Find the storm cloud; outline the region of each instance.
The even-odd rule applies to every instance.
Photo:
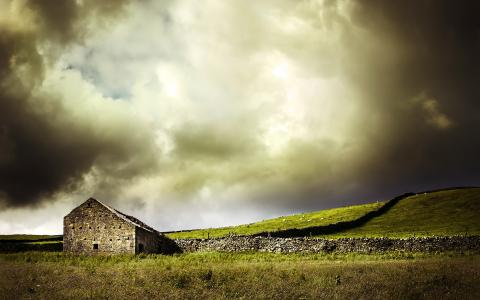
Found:
[[[384,199],[401,193],[449,186],[478,185],[480,171],[478,129],[480,125],[479,85],[480,77],[480,24],[476,14],[480,9],[478,1],[320,1],[183,1],[117,1],[1,1],[0,21],[0,198],[7,215],[24,208],[61,205],[70,208],[92,195],[117,205],[162,229],[170,229],[233,224],[281,214]],[[0,230],[12,232],[15,228],[0,224]]]
[[[385,62],[378,63],[371,59],[371,73],[368,66],[362,66],[368,76],[354,77],[355,81],[362,82],[362,90],[367,94],[368,104],[384,116],[383,124],[376,128],[382,131],[371,138],[379,147],[378,155],[375,160],[373,171],[380,175],[369,178],[370,185],[377,184],[388,190],[395,190],[395,186],[417,189],[450,185],[478,185],[480,167],[475,152],[480,146],[480,139],[476,138],[479,122],[479,88],[476,83],[480,78],[480,62],[477,54],[480,49],[480,23],[474,14],[480,7],[477,1],[465,1],[460,5],[447,1],[409,1],[398,3],[383,1],[371,1],[356,7],[352,19],[364,29],[377,34],[387,47],[394,48]]]
[[[81,42],[83,36],[89,34],[89,26],[97,28],[103,24],[105,18],[111,18],[120,13],[124,3],[120,1],[59,1],[2,1],[2,20],[0,40],[1,91],[0,99],[0,187],[2,204],[9,206],[31,205],[43,200],[49,200],[54,193],[76,189],[85,182],[84,175],[92,172],[102,176],[101,183],[112,178],[130,180],[131,176],[144,173],[155,164],[156,158],[149,148],[150,133],[135,121],[134,116],[119,111],[115,104],[92,103],[86,99],[72,99],[54,92],[40,91],[40,87],[45,83],[45,74],[56,61],[57,57],[73,43]]]

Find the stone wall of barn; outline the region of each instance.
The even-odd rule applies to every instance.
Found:
[[[135,253],[159,253],[160,251],[161,241],[162,237],[156,232],[151,232],[139,227],[137,227],[135,232],[136,238]]]
[[[112,254],[135,253],[135,225],[125,221],[96,201],[92,199],[87,201],[75,209],[68,215],[64,219],[64,237],[63,250],[69,252],[91,254]]]

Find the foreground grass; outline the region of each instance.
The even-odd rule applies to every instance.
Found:
[[[301,229],[316,226],[323,226],[345,221],[352,221],[368,213],[381,207],[385,202],[377,202],[368,204],[344,207],[314,212],[281,217],[265,220],[255,223],[237,226],[196,230],[184,232],[177,232],[166,235],[171,238],[196,238],[219,237],[226,236],[230,234],[241,235],[250,235],[262,232],[269,232],[295,228]]]
[[[374,255],[356,254],[295,254],[289,255],[262,253],[201,253],[166,256],[161,255],[96,257],[72,256],[61,253],[27,252],[28,253],[0,254],[0,298],[7,299],[27,298],[44,299],[116,299],[120,298],[137,299],[220,299],[230,298],[251,299],[359,299],[416,299],[420,298],[435,299],[478,299],[480,295],[480,256],[476,254],[461,255],[452,253],[434,254],[410,253],[387,253]]]
[[[447,190],[429,193],[419,194],[401,200],[387,212],[380,216],[374,218],[364,225],[335,234],[322,237],[389,237],[432,236],[433,235],[441,236],[458,235],[480,235],[480,220],[479,216],[480,208],[480,188]]]

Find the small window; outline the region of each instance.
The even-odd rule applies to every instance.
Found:
[[[109,240],[112,241],[111,237]]]
[[[121,229],[121,225],[117,228]]]
[[[91,225],[90,227],[89,225],[89,229],[92,229]]]
[[[80,226],[79,229],[82,229],[84,227]]]
[[[93,244],[93,248],[94,250],[98,250],[99,249],[99,245],[97,244]]]

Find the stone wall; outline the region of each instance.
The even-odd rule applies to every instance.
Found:
[[[210,251],[235,252],[256,251],[265,252],[288,253],[306,252],[310,253],[331,252],[356,252],[363,253],[393,251],[430,252],[441,251],[480,251],[480,236],[431,237],[419,238],[394,239],[388,238],[346,238],[334,240],[311,238],[280,238],[239,236],[237,237],[232,237],[209,239],[178,239],[174,240],[182,252]]]
[[[105,253],[117,254],[124,253],[135,253],[135,225],[124,221],[95,200],[88,200],[74,210],[64,218],[64,228],[63,247],[64,251],[79,253],[86,253],[90,254]]]

